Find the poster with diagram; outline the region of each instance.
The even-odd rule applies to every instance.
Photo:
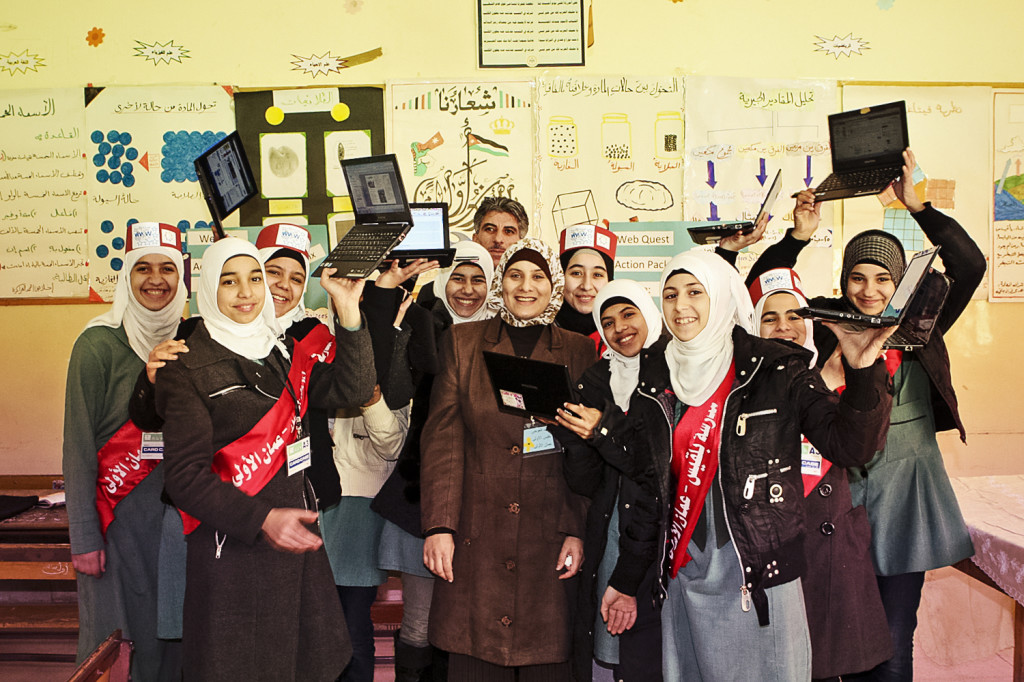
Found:
[[[920,197],[958,220],[968,231],[983,250],[987,251],[991,197],[986,185],[975,180],[990,173],[990,124],[992,113],[992,89],[984,87],[916,86],[844,86],[842,90],[843,110],[849,110],[902,100],[906,102],[908,134],[918,165],[915,174],[915,186]],[[844,201],[844,235],[847,241],[855,234],[866,229],[885,229],[901,239],[907,251],[916,251],[925,247],[925,236],[891,190],[880,195]]]
[[[533,130],[533,84],[529,81],[497,82],[458,81],[454,82],[393,82],[388,85],[388,105],[390,117],[390,148],[396,155],[410,202],[443,202],[449,204],[449,219],[452,232],[470,233],[474,213],[482,198],[489,196],[507,196],[522,202],[528,214],[533,216],[534,139]]]
[[[775,174],[781,170],[782,191],[773,209],[765,239],[751,250],[758,252],[781,237],[792,224],[793,193],[818,184],[832,171],[827,116],[839,110],[838,88],[835,81],[727,78],[695,76],[686,78],[686,132],[684,220],[754,219]],[[832,232],[835,227],[832,204],[823,204],[821,227],[811,243],[814,248],[804,249],[797,267],[813,295],[832,291]]]
[[[677,77],[599,76],[546,76],[539,79],[538,100],[539,187],[538,212],[545,237],[556,241],[558,233],[567,226],[601,220],[649,222],[680,219],[683,184],[683,80]]]
[[[989,259],[989,300],[994,301],[1017,302],[1024,301],[1024,166],[1024,91],[995,91],[993,98],[993,149],[992,166],[993,218]]]
[[[190,87],[110,87],[88,91],[85,111],[88,197],[88,234],[90,298],[109,302],[124,261],[124,242],[128,224],[136,222],[161,222],[175,225],[184,231],[209,229],[211,218],[196,176],[193,161],[205,149],[234,130],[234,111],[230,91],[218,86],[194,86]]]

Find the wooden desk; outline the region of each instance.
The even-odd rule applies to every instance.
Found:
[[[1024,475],[1009,476],[965,477],[952,479],[952,484],[975,547],[975,556],[957,563],[955,568],[1014,599],[1014,654],[1013,658],[1014,682],[1024,682],[1024,586],[1020,578],[1024,573]]]

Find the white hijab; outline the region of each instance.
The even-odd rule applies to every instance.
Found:
[[[254,245],[244,240],[232,237],[226,237],[210,245],[203,255],[201,276],[198,288],[198,309],[211,338],[238,355],[254,360],[266,358],[276,345],[287,358],[287,349],[279,338],[281,334],[275,319],[273,303],[265,277],[263,283],[265,293],[263,306],[260,315],[253,321],[245,324],[234,322],[219,309],[217,298],[219,279],[226,261],[237,256],[251,256],[262,267],[258,251]]]
[[[305,270],[305,278],[302,293],[297,303],[292,309],[276,319],[278,327],[283,334],[295,323],[305,318],[306,314],[304,299],[308,286],[310,271],[310,259],[300,252],[289,248],[302,259]],[[265,267],[267,260],[272,259],[273,255],[279,251],[289,247],[277,246],[258,249],[258,261]],[[267,300],[273,305],[272,298]]]
[[[127,253],[115,289],[113,304],[109,311],[91,320],[85,327],[104,326],[114,328],[123,325],[131,348],[144,362],[148,362],[149,353],[158,344],[173,337],[180,321],[183,310],[188,298],[188,292],[184,283],[184,269],[182,252],[172,246],[139,247]],[[159,311],[149,311],[136,299],[131,287],[131,271],[142,257],[151,254],[167,256],[174,262],[178,273],[177,289],[171,302]]]
[[[610,386],[615,404],[624,411],[628,410],[630,398],[638,383],[640,364],[640,353],[629,358],[612,349],[606,337],[600,320],[603,309],[607,301],[616,298],[626,299],[640,311],[647,325],[647,335],[642,348],[648,348],[660,337],[662,329],[662,320],[657,307],[644,287],[635,281],[626,279],[617,279],[606,284],[596,296],[592,315],[598,331],[606,347],[603,357],[610,361]]]
[[[455,249],[455,257],[450,267],[439,270],[434,281],[434,292],[442,301],[444,306],[451,316],[454,324],[488,319],[494,316],[495,312],[487,306],[486,293],[480,307],[470,317],[464,317],[457,314],[450,304],[446,292],[446,287],[451,276],[459,265],[471,264],[480,267],[487,281],[487,288],[489,292],[494,276],[494,264],[488,251],[479,243],[468,240],[457,242]]]
[[[663,294],[668,279],[676,271],[685,270],[696,278],[705,288],[710,300],[710,310],[706,326],[692,340],[684,342],[673,336],[664,353],[670,372],[672,387],[678,398],[686,404],[693,406],[703,405],[725,378],[733,359],[732,329],[736,324],[754,335],[753,310],[749,295],[738,272],[722,258],[714,253],[702,251],[689,251],[678,255],[669,262],[662,274],[660,287]],[[666,318],[666,324],[671,331],[671,326]]]

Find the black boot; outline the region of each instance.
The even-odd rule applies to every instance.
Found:
[[[421,676],[430,666],[433,659],[433,647],[429,645],[425,647],[416,647],[401,640],[400,631],[396,631],[394,639],[395,682],[420,682]]]

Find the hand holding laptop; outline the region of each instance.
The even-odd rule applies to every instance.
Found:
[[[816,202],[813,190],[806,189],[794,195],[796,202],[794,210],[794,228],[791,236],[795,239],[802,241],[809,241],[819,226],[821,215],[821,202]]]
[[[375,283],[378,288],[394,288],[411,278],[428,271],[439,268],[439,261],[429,261],[425,258],[417,258],[404,267],[400,267],[400,260],[384,261],[389,263],[388,269],[381,273],[376,280]]]
[[[770,217],[767,213],[762,213],[757,219],[756,223],[751,231],[742,231],[723,237],[719,240],[718,246],[724,250],[733,251],[738,252],[747,247],[757,243],[762,239],[766,230]]]
[[[842,323],[823,322],[837,337],[843,356],[852,369],[861,369],[870,367],[881,355],[885,341],[898,329],[898,325],[878,328],[867,328],[857,331],[850,331]]]

